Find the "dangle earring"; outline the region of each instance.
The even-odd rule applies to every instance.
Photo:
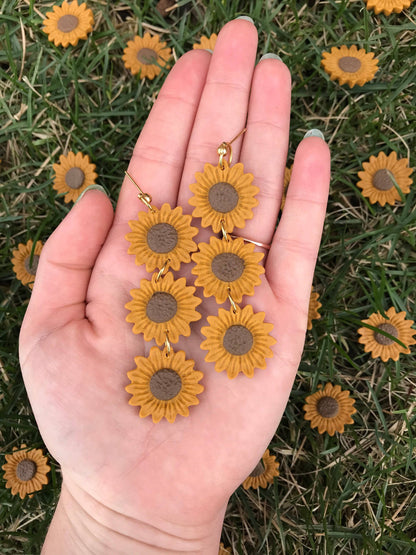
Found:
[[[187,360],[184,351],[173,351],[172,344],[178,341],[180,335],[190,336],[190,323],[200,320],[201,316],[195,309],[202,301],[194,295],[195,287],[186,285],[185,277],[175,279],[170,270],[178,270],[182,262],[190,262],[190,253],[196,250],[197,246],[193,239],[198,230],[190,225],[192,216],[183,214],[181,207],[171,208],[166,202],[160,210],[151,205],[152,200],[149,194],[145,194],[127,171],[127,176],[139,190],[138,198],[144,203],[148,210],[139,212],[138,219],[128,222],[132,231],[125,236],[130,241],[129,254],[134,254],[136,265],[145,264],[148,273],[155,271],[150,280],[142,279],[139,288],[130,291],[132,299],[125,305],[130,312],[125,320],[133,324],[133,333],[143,335],[145,341],[155,340],[162,349],[155,346],[150,349],[149,357],[139,356],[135,357],[136,368],[127,374],[131,382],[125,390],[132,395],[129,404],[141,407],[140,416],[145,417],[151,415],[154,423],[158,422],[164,417],[170,422],[174,422],[177,415],[189,416],[189,406],[199,404],[197,395],[203,391],[203,386],[198,383],[203,377],[203,373],[194,369],[194,360]]]
[[[254,286],[261,285],[260,275],[266,270],[259,263],[263,257],[262,253],[254,252],[255,243],[232,235],[234,227],[243,228],[246,220],[253,218],[252,209],[259,203],[255,197],[260,189],[252,184],[253,174],[245,173],[242,162],[231,166],[232,158],[232,144],[246,129],[229,142],[223,142],[218,148],[219,161],[217,166],[206,163],[203,172],[197,172],[195,176],[197,182],[190,185],[190,189],[194,196],[190,198],[189,204],[194,207],[192,216],[201,218],[202,227],[211,227],[215,233],[221,233],[221,238],[211,236],[209,243],[198,243],[198,252],[192,253],[192,259],[196,264],[191,272],[196,276],[195,285],[203,287],[204,297],[214,296],[219,305],[229,300],[231,307],[228,311],[219,307],[218,316],[207,316],[209,326],[202,327],[201,332],[206,338],[201,344],[201,349],[208,351],[205,358],[206,362],[215,362],[215,370],[219,372],[226,370],[229,378],[235,378],[240,372],[249,377],[253,377],[255,368],[266,368],[266,358],[274,356],[270,347],[277,341],[268,333],[273,329],[273,325],[264,322],[265,312],[254,312],[250,305],[240,308],[237,303],[241,303],[243,295],[254,295]],[[228,154],[228,163],[225,158]]]

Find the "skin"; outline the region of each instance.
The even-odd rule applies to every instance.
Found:
[[[212,299],[204,299],[200,287],[202,321],[192,325],[192,335],[172,347],[184,350],[204,374],[200,405],[191,407],[189,418],[178,416],[174,424],[139,418],[138,408],[129,405],[127,372],[135,367],[134,356],[147,354],[150,348],[125,320],[131,290],[150,275],[127,254],[129,225],[145,207],[137,198],[137,191],[127,178],[122,185],[115,214],[106,195],[99,191],[88,191],[49,238],[42,252],[33,292],[21,331],[20,352],[23,375],[37,423],[49,451],[61,465],[63,476],[61,497],[45,543],[43,553],[77,554],[186,553],[217,554],[223,519],[229,497],[255,467],[273,437],[287,403],[304,344],[311,284],[325,215],[329,180],[329,153],[326,143],[318,137],[305,138],[298,146],[283,216],[275,233],[275,224],[280,206],[288,144],[291,84],[289,70],[280,60],[266,59],[256,65],[257,31],[249,21],[235,20],[222,27],[213,55],[200,49],[186,53],[171,69],[139,137],[128,169],[159,208],[164,202],[184,207],[184,213],[191,213],[189,185],[206,162],[218,164],[217,146],[224,140],[230,140],[247,124],[247,132],[233,144],[233,162],[242,162],[260,190],[254,216],[238,234],[271,245],[265,263],[266,272],[253,297],[244,299],[257,311],[266,311],[265,321],[274,324],[273,336],[278,340],[265,370],[256,370],[253,380],[241,375],[232,380],[214,370],[214,364],[204,362],[205,352],[200,350],[200,329],[209,314],[217,314],[218,307]],[[191,283],[190,268],[181,268],[176,277],[184,274]],[[207,239],[212,232],[204,230],[196,240]]]

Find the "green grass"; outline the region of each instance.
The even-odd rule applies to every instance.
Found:
[[[416,148],[416,110],[414,102],[416,74],[415,24],[416,4],[401,14],[375,16],[361,0],[317,2],[313,8],[302,2],[181,1],[166,21],[154,10],[155,2],[116,2],[88,0],[97,20],[93,34],[74,48],[54,47],[41,30],[41,17],[53,3],[13,0],[0,4],[0,151],[1,167],[0,226],[0,438],[5,454],[22,443],[44,449],[23,385],[17,355],[18,332],[31,292],[15,279],[10,261],[12,250],[29,239],[44,241],[69,210],[52,188],[52,165],[66,149],[88,153],[97,167],[100,182],[116,200],[121,178],[137,137],[165,76],[143,83],[124,69],[121,57],[127,40],[151,27],[163,30],[163,38],[178,57],[203,36],[218,31],[224,22],[244,13],[252,16],[259,31],[259,57],[265,52],[277,52],[291,69],[293,80],[293,107],[288,165],[292,162],[295,148],[307,129],[321,128],[332,149],[333,171],[328,213],[314,283],[323,305],[307,338],[302,362],[283,420],[269,448],[280,463],[280,476],[268,490],[237,490],[229,502],[221,540],[239,554],[404,555],[413,553],[416,536],[416,374],[414,353],[386,363],[370,358],[357,341],[357,329],[370,314],[393,306],[414,318],[416,264],[415,245],[416,215],[414,190],[394,207],[371,205],[363,199],[356,185],[358,172],[371,155],[395,150],[400,158],[409,157],[411,166]],[[21,501],[0,485],[0,552],[38,554],[60,490],[60,468],[52,459],[50,484],[32,498]],[[327,380],[351,391],[358,411],[343,435],[321,436],[303,420],[304,398]],[[372,82],[354,89],[331,82],[320,66],[321,52],[342,44],[359,46],[375,53],[380,68]]]

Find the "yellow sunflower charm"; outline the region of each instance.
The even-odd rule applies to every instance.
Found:
[[[383,13],[387,16],[392,14],[390,13],[399,13],[405,9],[410,7],[413,0],[367,0],[367,9],[372,9],[376,14]]]
[[[137,334],[143,333],[145,341],[156,340],[157,345],[163,345],[166,340],[166,332],[168,332],[168,342],[177,343],[180,335],[189,336],[191,332],[190,323],[200,320],[201,316],[195,309],[202,301],[194,295],[195,287],[186,285],[186,281],[184,277],[175,280],[172,273],[168,272],[164,277],[159,277],[155,273],[151,280],[141,279],[140,288],[131,290],[132,300],[125,305],[131,312],[126,318],[127,322],[134,323],[133,332]]]
[[[191,215],[183,215],[181,207],[171,208],[166,202],[160,210],[138,213],[138,220],[130,221],[129,225],[132,231],[126,235],[126,239],[132,243],[127,253],[136,255],[136,265],[146,264],[146,271],[151,272],[157,268],[161,269],[169,258],[169,267],[174,270],[178,270],[182,262],[191,262],[190,254],[196,250],[197,244],[191,239],[198,233],[198,229],[190,225],[192,219]]]
[[[47,473],[51,470],[41,449],[29,449],[23,444],[20,449],[14,448],[12,454],[5,456],[7,462],[1,467],[5,472],[3,477],[6,481],[6,488],[10,488],[12,495],[18,494],[22,500],[24,497],[42,489],[43,485],[48,483]]]
[[[318,300],[320,296],[318,293],[311,290],[310,300],[309,304],[308,313],[308,319],[307,330],[311,330],[313,326],[312,321],[314,319],[320,319],[321,317],[320,313],[318,311],[319,309],[322,305]]]
[[[46,12],[46,18],[43,23],[44,27],[42,29],[48,36],[48,40],[52,42],[57,46],[61,45],[66,48],[69,44],[76,46],[80,39],[85,40],[93,29],[94,19],[91,9],[87,9],[85,3],[79,5],[76,0],[70,3],[64,1],[61,7],[53,5],[53,12]]]
[[[351,415],[358,411],[353,407],[355,400],[349,397],[349,391],[342,391],[339,385],[332,386],[332,384],[327,383],[324,388],[320,387],[315,393],[306,397],[306,403],[303,408],[305,412],[304,419],[310,422],[311,429],[318,427],[318,432],[322,435],[325,431],[332,437],[336,431],[343,434],[345,425],[354,423]]]
[[[209,50],[213,51],[214,50],[217,39],[217,35],[213,32],[210,37],[202,36],[199,43],[197,43],[193,44],[193,49],[202,49]]]
[[[233,232],[234,227],[243,228],[245,224],[245,220],[253,217],[252,208],[258,205],[255,195],[259,192],[259,188],[252,185],[253,175],[244,173],[244,166],[240,162],[230,167],[225,160],[220,164],[214,166],[208,163],[204,165],[204,173],[196,172],[196,183],[190,185],[190,189],[195,195],[189,199],[189,204],[195,207],[192,213],[193,217],[200,217],[202,227],[212,226],[214,232],[218,234],[222,229],[229,233]]]
[[[203,377],[203,373],[194,369],[194,360],[187,360],[184,351],[175,352],[171,350],[169,354],[161,351],[156,347],[152,347],[148,357],[135,356],[136,369],[127,373],[131,383],[126,387],[126,391],[132,395],[129,404],[141,407],[140,417],[146,417],[151,415],[154,423],[159,422],[162,418],[166,418],[168,422],[173,423],[177,415],[189,416],[189,406],[200,404],[197,395],[203,391],[203,386],[198,383]]]
[[[284,207],[285,206],[287,193],[291,177],[293,167],[293,163],[290,168],[286,167],[285,168],[284,175],[284,179],[282,196],[280,210],[282,211]]]
[[[277,342],[270,334],[274,326],[264,322],[265,312],[254,313],[252,307],[248,305],[241,309],[227,311],[219,307],[218,316],[207,316],[209,326],[202,327],[201,332],[206,338],[201,344],[201,349],[209,351],[204,359],[208,362],[215,362],[215,371],[220,372],[226,370],[228,378],[233,379],[240,373],[253,378],[255,368],[266,369],[266,359],[274,356],[270,346]]]
[[[75,202],[86,188],[95,183],[97,176],[95,172],[96,164],[92,164],[88,155],[83,155],[80,151],[76,154],[69,152],[67,156],[61,154],[59,163],[52,164],[55,172],[55,176],[53,188],[59,193],[64,195],[64,203]]]
[[[231,240],[220,239],[212,236],[209,244],[200,242],[198,252],[192,254],[192,260],[197,263],[191,272],[198,276],[194,284],[204,288],[204,296],[208,297],[214,295],[218,303],[224,303],[230,295],[235,302],[241,302],[243,295],[253,295],[255,286],[261,283],[260,275],[266,270],[259,263],[263,257],[262,253],[254,252],[255,244],[245,244],[242,238]]]
[[[401,196],[398,190],[399,189],[403,195],[409,193],[412,182],[410,176],[413,170],[408,165],[408,159],[397,159],[397,154],[393,151],[387,156],[381,151],[377,157],[371,155],[369,162],[364,162],[363,167],[364,171],[357,172],[360,180],[356,185],[362,189],[362,195],[369,198],[370,203],[375,204],[377,201],[382,207],[387,203],[393,206],[396,201],[402,201]]]
[[[396,313],[395,307],[391,307],[386,313],[387,318],[385,318],[378,312],[371,315],[369,319],[363,320],[364,323],[376,328],[375,330],[365,327],[359,328],[357,332],[361,335],[358,340],[364,347],[365,352],[370,352],[372,358],[380,357],[385,363],[390,359],[398,361],[400,354],[410,354],[409,346],[415,344],[416,340],[412,337],[416,334],[416,331],[410,327],[415,323],[411,320],[405,320],[406,313],[402,312]],[[403,346],[396,342],[394,338],[404,344]],[[391,337],[384,335],[388,333]]]
[[[41,241],[36,242],[35,246],[33,246],[33,241],[29,240],[26,244],[19,244],[18,249],[14,250],[12,259],[13,269],[17,278],[21,281],[23,285],[28,285],[32,290],[39,261],[40,255],[43,245]]]
[[[262,458],[250,474],[243,483],[243,488],[247,490],[248,488],[258,489],[259,487],[266,488],[273,483],[275,477],[279,477],[279,468],[280,464],[276,461],[276,457],[270,454],[269,450],[267,448]]]
[[[161,68],[168,68],[168,61],[171,56],[171,49],[166,46],[166,42],[160,42],[159,35],[152,36],[146,32],[143,37],[137,36],[132,40],[128,42],[122,58],[126,68],[130,70],[133,75],[140,74],[140,78],[147,78],[151,80],[160,74]]]
[[[323,58],[321,62],[325,71],[329,75],[332,80],[338,80],[341,85],[348,84],[351,88],[355,85],[361,86],[372,80],[375,74],[378,70],[378,60],[374,58],[374,53],[368,53],[363,49],[358,50],[355,44],[349,48],[343,44],[340,48],[332,47],[331,52],[323,52]]]

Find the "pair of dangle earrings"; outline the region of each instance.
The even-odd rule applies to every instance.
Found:
[[[253,174],[245,173],[242,162],[231,166],[232,156],[231,144],[244,130],[229,143],[223,142],[218,149],[219,161],[217,166],[206,163],[203,172],[196,173],[196,182],[189,186],[192,193],[189,204],[194,207],[192,215],[184,215],[181,207],[171,208],[166,202],[160,209],[154,208],[150,195],[144,192],[130,175],[126,174],[139,190],[138,197],[149,210],[138,213],[138,219],[128,222],[132,231],[125,236],[130,243],[128,253],[133,254],[137,265],[145,264],[147,273],[154,272],[150,280],[142,279],[139,288],[131,291],[131,300],[125,305],[130,312],[125,320],[133,324],[133,333],[142,334],[145,341],[155,340],[159,347],[152,347],[148,356],[135,357],[136,368],[127,374],[131,382],[125,389],[132,395],[129,404],[140,407],[140,417],[152,416],[154,423],[164,418],[173,423],[177,415],[189,416],[189,406],[199,404],[198,395],[204,390],[200,382],[203,376],[193,360],[187,359],[184,351],[175,351],[172,346],[182,336],[188,337],[191,333],[191,324],[202,318],[196,308],[203,301],[195,295],[195,287],[186,285],[185,277],[176,279],[172,272],[179,270],[181,263],[196,262],[191,272],[196,276],[195,285],[202,287],[205,298],[214,296],[218,304],[229,303],[230,309],[219,308],[217,316],[207,316],[208,324],[200,329],[205,338],[199,347],[206,352],[205,361],[215,363],[215,371],[226,371],[229,378],[235,378],[240,372],[253,378],[255,368],[266,368],[266,358],[273,355],[270,347],[276,340],[270,335],[273,325],[264,322],[265,312],[254,312],[252,306],[238,307],[244,295],[253,295],[255,286],[259,285],[264,269],[259,263],[264,255],[254,251],[255,245],[231,234],[235,227],[244,228],[245,220],[253,218],[252,208],[259,204],[255,196],[260,189],[252,184]],[[201,227],[211,227],[220,237],[212,235],[208,243],[195,243],[194,238],[199,229],[191,226],[192,217],[201,218]]]

